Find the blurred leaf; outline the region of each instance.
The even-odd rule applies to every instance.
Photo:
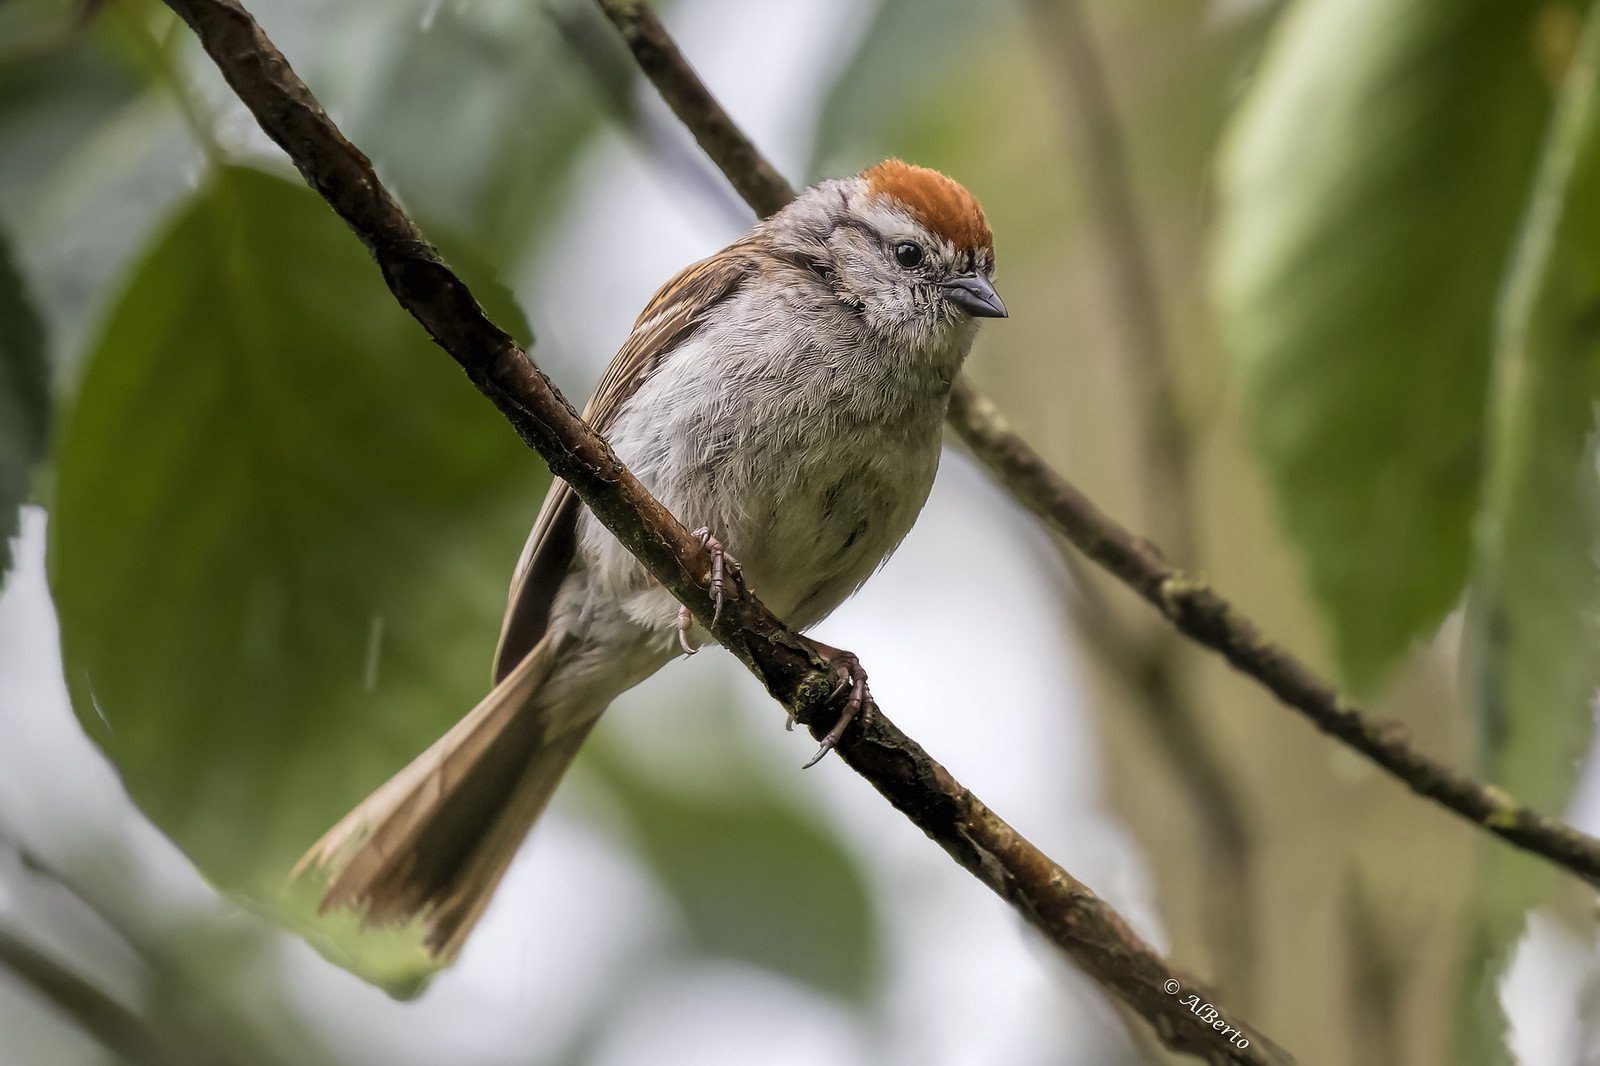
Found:
[[[1566,800],[1592,728],[1592,702],[1600,680],[1600,554],[1600,482],[1595,453],[1596,405],[1600,400],[1600,84],[1600,15],[1592,15],[1580,55],[1570,70],[1501,303],[1490,474],[1471,611],[1482,630],[1475,697],[1487,723],[1486,758],[1492,777],[1538,807],[1555,808]]]
[[[675,788],[645,774],[623,768],[600,747],[591,752],[590,767],[599,770],[637,830],[635,845],[676,901],[696,950],[747,961],[818,987],[853,1003],[868,995],[882,969],[881,946],[871,892],[858,862],[823,822],[797,807],[754,774],[732,783],[718,775],[723,787],[710,794],[700,787]]]
[[[127,275],[166,217],[188,196],[205,170],[205,161],[172,101],[153,91],[140,96],[92,130],[52,172],[17,230],[17,249],[47,321],[51,362],[63,381],[75,379],[100,321]]]
[[[193,34],[155,0],[120,0],[102,7],[87,26],[75,23],[76,2],[33,3],[11,0],[0,12],[34,16],[22,30],[10,37],[0,15],[0,225],[11,229],[16,258],[27,275],[46,328],[51,366],[72,373],[85,345],[86,329],[100,317],[103,301],[160,218],[192,188],[202,163],[189,126],[182,120],[173,91],[157,71],[163,52],[151,35],[161,27],[177,26],[170,38],[193,45]]]
[[[811,169],[816,176],[834,176],[858,171],[891,149],[916,162],[937,166],[941,157],[967,147],[963,131],[983,130],[992,100],[980,86],[951,86],[949,93],[929,84],[925,72],[958,50],[969,52],[983,40],[995,14],[963,0],[882,0],[848,63],[840,69],[821,107]],[[929,91],[935,91],[939,106],[929,106]]]
[[[63,428],[49,549],[67,676],[79,720],[120,770],[134,799],[215,884],[284,919],[283,880],[291,863],[334,819],[435,738],[482,694],[507,572],[545,479],[541,466],[390,297],[360,245],[318,199],[298,184],[235,167],[218,172],[156,243],[112,312]],[[319,946],[366,977],[398,988],[418,976],[424,962],[405,938],[355,937],[348,922],[315,926]],[[502,303],[490,312],[510,326],[515,311]]]
[[[1476,679],[1469,689],[1484,724],[1485,774],[1537,808],[1559,810],[1567,802],[1593,731],[1593,703],[1600,680],[1600,473],[1596,466],[1596,403],[1600,401],[1600,8],[1594,8],[1564,85],[1500,306],[1491,465],[1466,642]],[[1474,956],[1466,959],[1456,1020],[1461,1062],[1502,1062],[1489,1049],[1503,1045],[1497,975],[1522,930],[1525,910],[1537,904],[1553,880],[1542,866],[1502,848],[1485,849],[1478,901],[1472,915]]]
[[[1427,636],[1459,598],[1468,568],[1471,522],[1478,498],[1494,298],[1530,176],[1548,103],[1536,69],[1531,26],[1539,6],[1484,0],[1305,0],[1283,21],[1226,152],[1216,266],[1220,320],[1283,515],[1329,622],[1339,663],[1352,685],[1369,688],[1414,639]]]
[[[11,540],[18,532],[18,509],[27,498],[34,466],[43,459],[46,449],[50,418],[49,372],[45,355],[44,325],[28,296],[5,234],[0,231],[0,586],[12,564]]]
[[[139,78],[102,33],[87,33],[73,40],[64,36],[70,23],[70,6],[57,4],[44,11],[36,5],[20,5],[13,1],[0,9],[16,17],[17,26],[0,26],[0,220],[14,227],[25,221],[35,195],[45,185],[52,171],[83,139],[139,91]],[[20,50],[8,56],[7,46]]]
[[[580,8],[588,20],[573,20],[568,10],[577,0],[548,0],[538,3],[487,5],[429,3],[418,17],[416,5],[393,5],[375,12],[385,20],[372,88],[349,122],[352,134],[393,178],[396,189],[502,264],[527,251],[528,241],[564,201],[561,181],[601,118],[608,75],[581,61],[566,35],[572,22],[581,27],[601,21],[587,1]]]

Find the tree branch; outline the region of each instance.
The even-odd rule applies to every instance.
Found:
[[[1217,653],[1324,732],[1358,752],[1415,791],[1517,847],[1545,859],[1600,887],[1600,840],[1523,805],[1499,787],[1478,780],[1415,749],[1403,723],[1369,717],[1293,655],[1267,639],[1253,622],[1199,579],[1175,569],[1152,543],[1129,532],[1101,511],[1009,427],[995,405],[980,395],[963,375],[953,390],[947,422],[1018,502],[1152,605],[1184,635]],[[693,100],[705,88],[686,65],[652,75],[660,91],[683,121],[709,112],[731,127],[732,121],[713,100]],[[641,0],[596,0],[614,23],[653,18]]]
[[[795,197],[794,189],[747,137],[708,90],[644,0],[601,0],[600,6],[626,42],[641,70],[649,77],[656,90],[741,197],[762,218],[775,212]]]
[[[1413,748],[1408,730],[1402,723],[1370,717],[1342,697],[1297,658],[1267,638],[1253,622],[1201,580],[1172,567],[1155,546],[1121,527],[1053,469],[1008,427],[996,407],[960,381],[952,394],[951,422],[966,443],[1016,498],[1153,606],[1183,634],[1214,651],[1320,729],[1368,758],[1415,791],[1514,845],[1546,859],[1600,887],[1600,842],[1564,823],[1531,810],[1494,785],[1481,782]]]
[[[5,971],[121,1059],[138,1066],[233,1066],[246,1061],[267,1061],[255,1052],[254,1041],[228,1010],[184,979],[183,994],[193,1005],[193,1016],[205,1018],[204,1028],[179,1023],[162,1028],[32,942],[0,927],[0,970]],[[140,942],[105,909],[61,873],[21,843],[21,838],[0,824],[0,849],[10,852],[18,870],[32,876],[43,887],[65,897],[92,916],[139,958],[147,976],[158,984],[182,979],[174,967]]]
[[[748,593],[730,602],[715,625],[708,593],[709,559],[699,542],[656,502],[506,333],[493,324],[380,182],[366,157],[343,137],[293,70],[238,0],[166,0],[200,38],[202,45],[267,134],[286,151],[309,185],[323,196],[368,247],[396,299],[459,364],[559,477],[568,482],[602,523],[817,737],[826,732],[838,715],[833,676],[802,641]],[[1242,1034],[1230,1040],[1211,1025],[1220,1012],[1197,1016],[1171,988],[1189,992],[1193,984],[1135,935],[1116,912],[994,814],[880,712],[840,743],[839,755],[963,866],[1008,902],[1098,981],[1145,1017],[1169,1047],[1219,1063],[1283,1063],[1292,1061],[1239,1019],[1226,1017]]]
[[[173,1066],[190,1060],[179,1056],[147,1027],[143,1018],[50,956],[0,927],[0,968],[11,973],[17,980],[62,1014],[76,1022],[83,1031],[128,1062],[150,1066]]]

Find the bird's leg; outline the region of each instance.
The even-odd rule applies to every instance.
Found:
[[[693,531],[691,535],[697,538],[710,555],[711,563],[709,591],[714,605],[712,625],[718,623],[726,598],[735,597],[742,577],[742,572],[738,561],[726,551],[708,527],[701,527]],[[686,655],[693,655],[698,650],[689,643],[688,637],[695,620],[687,607],[679,605],[677,620],[680,646]]]
[[[835,724],[823,738],[818,751],[804,767],[809,768],[817,763],[831,750],[835,748],[849,725],[859,714],[863,723],[870,721],[875,705],[869,688],[867,674],[854,653],[832,647],[810,638],[805,638],[819,657],[834,671],[837,683],[830,697],[835,698],[848,692],[848,697]]]

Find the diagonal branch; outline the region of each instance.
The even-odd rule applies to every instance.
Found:
[[[180,1054],[150,1028],[142,1017],[89,981],[28,941],[0,926],[0,970],[7,973],[123,1060],[141,1066],[177,1066],[193,1061],[186,1055]]]
[[[1173,567],[1153,544],[1123,528],[1074,487],[1007,425],[997,408],[963,378],[957,381],[948,415],[949,424],[1016,500],[1153,606],[1184,635],[1215,652],[1321,730],[1360,753],[1413,790],[1514,845],[1600,886],[1600,840],[1525,806],[1497,786],[1480,781],[1414,748],[1404,724],[1368,716],[1292,654],[1266,638],[1256,624],[1202,581]],[[647,68],[659,91],[686,125],[713,114],[719,123],[719,141],[726,142],[731,120],[681,59],[681,65]],[[596,0],[631,45],[653,34],[665,35],[642,0]],[[748,143],[707,152],[726,173],[741,157],[761,158]],[[770,200],[751,199],[751,206],[762,213],[779,207]]]
[[[122,1060],[135,1066],[236,1066],[248,1062],[265,1061],[253,1036],[228,1007],[189,980],[158,952],[153,951],[102,905],[21,842],[20,838],[0,823],[0,852],[15,863],[14,870],[38,882],[38,887],[69,899],[115,935],[139,960],[152,984],[172,986],[189,1009],[179,1018],[151,1019],[119,1000],[83,974],[36,945],[31,937],[20,936],[0,924],[0,974],[8,975]],[[0,877],[0,889],[20,887]],[[202,1026],[187,1024],[190,1018],[205,1018]]]
[[[619,461],[606,443],[588,428],[521,348],[493,323],[380,182],[367,158],[341,134],[297,75],[238,0],[166,0],[193,30],[228,82],[268,135],[285,150],[310,186],[323,196],[368,247],[396,299],[458,363],[558,476],[569,483],[601,522],[815,735],[823,735],[838,715],[832,675],[797,636],[748,593],[733,600],[713,623],[708,554]],[[1237,1018],[1228,1018],[1240,1031],[1230,1038],[1212,1024],[1223,1016],[1209,1004],[1200,1015],[1175,990],[1193,985],[1133,932],[1116,912],[1007,825],[881,713],[840,743],[839,755],[972,874],[1016,908],[1031,925],[1069,954],[1085,971],[1148,1020],[1167,1046],[1221,1064],[1278,1064],[1292,1061]]]
[[[993,404],[959,381],[952,395],[950,420],[965,442],[1017,500],[1073,542],[1085,554],[1139,594],[1183,634],[1214,651],[1326,733],[1360,753],[1417,792],[1514,845],[1600,885],[1600,841],[1567,824],[1526,807],[1497,786],[1480,781],[1415,749],[1404,724],[1370,717],[1343,698],[1304,663],[1265,636],[1256,624],[1202,581],[1171,566],[1155,546],[1121,527],[1051,467],[1010,429]]]
[[[600,6],[627,43],[638,66],[650,79],[660,95],[737,192],[757,214],[764,217],[777,211],[795,197],[794,189],[741,130],[700,79],[644,0],[600,0]]]

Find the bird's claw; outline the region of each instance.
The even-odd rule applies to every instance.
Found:
[[[835,724],[822,739],[818,751],[802,768],[809,768],[815,765],[838,745],[850,723],[859,716],[863,723],[870,721],[875,705],[870,689],[866,672],[855,655],[847,651],[820,646],[819,651],[834,671],[838,680],[830,698],[836,698],[848,692],[848,697]]]
[[[736,586],[743,575],[739,563],[722,545],[707,527],[700,527],[692,532],[710,556],[711,566],[709,591],[714,605],[713,626],[718,622],[726,599],[737,595]]]
[[[701,527],[691,532],[708,552],[711,562],[709,590],[713,603],[713,627],[719,622],[726,599],[737,596],[737,589],[742,579],[742,571],[737,560],[726,551],[708,527]],[[677,619],[679,645],[686,655],[693,655],[698,649],[689,643],[689,634],[695,621],[687,607],[679,606]]]
[[[677,613],[677,621],[678,639],[683,653],[688,656],[695,655],[698,649],[690,644],[688,637],[690,631],[694,623],[693,616],[686,606],[679,605]]]

